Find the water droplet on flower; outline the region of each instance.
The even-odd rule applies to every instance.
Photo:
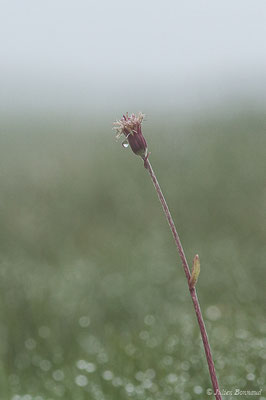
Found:
[[[128,148],[129,144],[128,140],[124,140],[122,143],[122,147],[124,148]]]

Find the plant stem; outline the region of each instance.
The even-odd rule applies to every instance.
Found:
[[[144,167],[148,170],[162,206],[166,217],[171,229],[178,251],[188,283],[189,289],[194,307],[198,322],[205,351],[207,361],[210,375],[215,396],[216,400],[222,400],[220,392],[217,378],[214,364],[209,343],[206,329],[202,315],[199,302],[196,291],[195,287],[190,287],[189,283],[191,275],[190,271],[183,248],[178,234],[172,217],[165,199],[149,160],[145,157],[144,162]]]

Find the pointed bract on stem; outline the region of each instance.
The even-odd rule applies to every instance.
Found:
[[[189,287],[191,288],[195,287],[196,284],[200,273],[200,262],[198,254],[197,256],[196,254],[193,260],[193,263],[191,277],[189,281]]]
[[[144,161],[144,167],[148,170],[164,212],[174,238],[187,280],[189,290],[192,300],[201,334],[211,379],[216,400],[222,400],[220,392],[214,364],[209,343],[208,337],[195,287],[200,271],[200,264],[198,255],[194,256],[192,274],[190,271],[182,245],[169,209],[161,189],[159,183],[148,158],[149,154],[147,148],[147,144],[145,139],[142,134],[141,126],[144,116],[141,112],[137,117],[134,113],[129,117],[127,112],[122,119],[114,123],[115,127],[114,128],[117,132],[117,138],[124,134],[127,138],[133,152],[141,157]]]

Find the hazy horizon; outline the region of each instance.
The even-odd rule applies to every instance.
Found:
[[[104,1],[63,1],[39,3],[29,0],[24,3],[2,1],[0,82],[1,88],[0,106],[5,111],[53,109],[85,113],[106,110],[114,112],[122,107],[131,110],[136,107],[140,109],[168,108],[187,109],[191,107],[197,109],[206,106],[231,101],[265,102],[266,73],[265,27],[266,3],[262,1],[255,2],[238,0],[234,2],[189,1],[143,2],[124,2],[116,0],[111,3]]]

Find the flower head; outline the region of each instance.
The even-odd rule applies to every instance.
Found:
[[[124,134],[133,152],[141,157],[145,157],[147,154],[147,144],[145,139],[142,134],[141,125],[144,118],[144,114],[140,113],[137,115],[133,114],[129,116],[127,112],[121,119],[114,122],[114,128],[113,128],[116,132],[116,138],[118,139]]]

